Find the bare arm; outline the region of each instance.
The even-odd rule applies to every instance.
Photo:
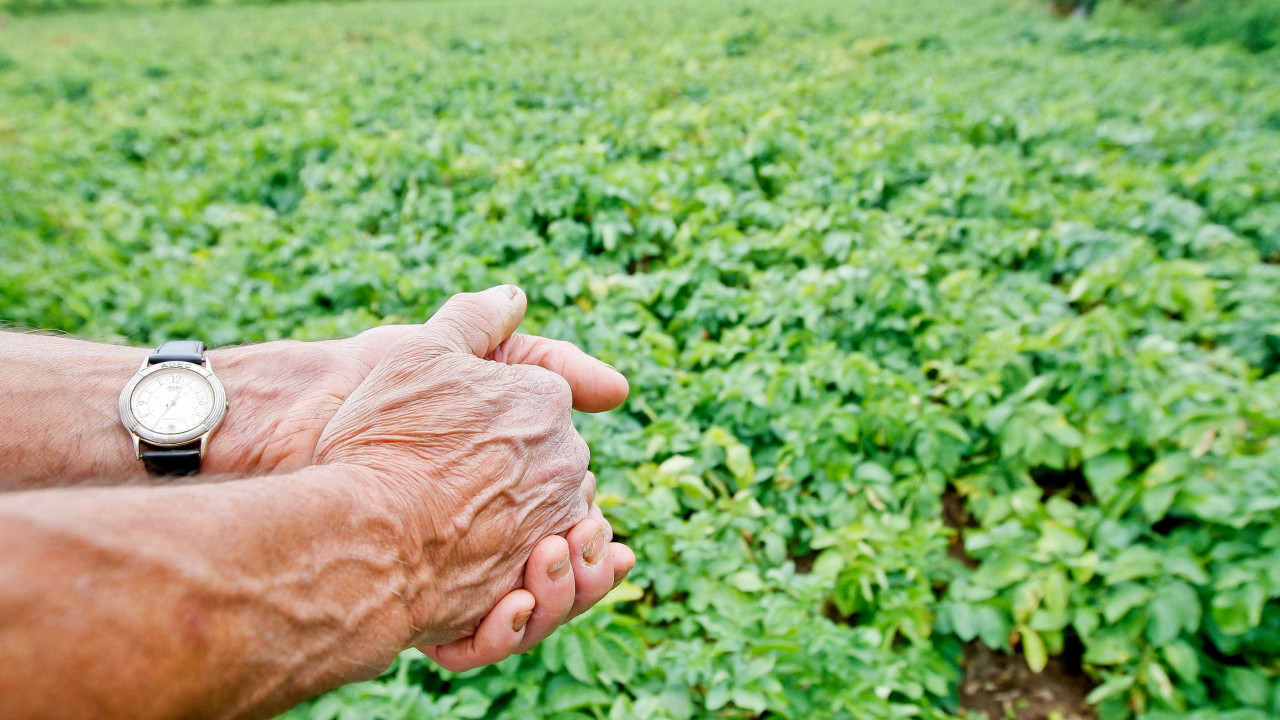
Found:
[[[121,390],[153,349],[124,347],[46,335],[0,332],[0,456],[6,465],[0,479],[0,491],[86,484],[117,484],[145,478],[144,468],[134,455],[132,443],[118,416],[117,403]],[[202,467],[203,476],[255,475],[293,471],[313,464],[315,448],[323,430],[345,400],[396,343],[419,329],[418,325],[392,325],[373,328],[351,338],[314,342],[282,341],[212,350],[207,354],[232,403],[226,419],[210,440]],[[519,334],[503,345],[495,359],[504,363],[539,365],[570,378],[575,385],[575,408],[592,412],[613,407],[626,395],[626,383],[617,376],[620,386],[599,385],[590,370],[595,362],[567,343]]]
[[[264,717],[340,683],[376,676],[415,636],[406,602],[433,605],[434,570],[424,561],[423,544],[402,509],[365,472],[332,465],[275,478],[159,488],[62,489],[0,495],[0,653],[6,667],[0,682],[7,718],[69,717],[138,718]]]
[[[120,421],[117,406],[118,395],[152,349],[122,347],[60,337],[9,332],[0,334],[0,435],[0,457],[5,458],[5,474],[0,479],[0,491],[144,478],[145,472]],[[354,346],[346,353],[338,341],[327,343],[278,342],[212,351],[208,355],[233,404],[226,421],[211,439],[204,465],[206,474],[245,474],[297,469],[308,464],[318,435],[343,398],[342,388],[354,387],[373,363],[360,358]]]

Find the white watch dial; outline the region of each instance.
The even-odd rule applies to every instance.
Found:
[[[214,412],[214,393],[208,382],[198,374],[179,369],[156,373],[145,378],[136,387],[130,400],[130,407],[135,417],[142,426],[156,433],[175,434],[187,432],[196,428]]]

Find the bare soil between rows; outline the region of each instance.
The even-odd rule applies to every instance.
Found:
[[[959,688],[963,716],[976,719],[985,717],[989,720],[1095,720],[1095,716],[1085,703],[1085,698],[1093,687],[1093,682],[1077,667],[1060,657],[1052,657],[1043,671],[1035,674],[1020,655],[1011,655],[995,651],[976,641],[966,646],[963,664],[964,675]]]

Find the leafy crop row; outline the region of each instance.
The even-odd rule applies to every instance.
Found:
[[[1280,173],[1280,75],[1275,58],[1225,47],[1189,48],[1163,35],[1058,21],[991,2],[863,2],[852,3],[488,3],[214,8],[128,16],[63,16],[15,21],[0,33],[0,315],[7,321],[141,343],[190,334],[214,343],[351,333],[382,320],[421,320],[452,291],[518,281],[532,298],[528,329],[574,340],[625,371],[634,391],[623,411],[580,422],[592,447],[606,513],[641,558],[632,581],[532,654],[457,677],[407,653],[387,677],[338,691],[295,712],[295,717],[942,718],[957,713],[961,650],[970,641],[1022,655],[1033,668],[1078,647],[1100,718],[1264,718],[1280,709]],[[950,502],[963,508],[958,529],[942,520]]]
[[[1200,45],[1224,42],[1233,42],[1252,52],[1265,52],[1280,45],[1280,0],[1133,0],[1117,8],[1118,3],[1110,2],[1105,7],[1106,20],[1121,25],[1133,23],[1149,24],[1153,21],[1176,28],[1179,35],[1191,43]],[[1125,12],[1128,7],[1140,8],[1142,13]]]

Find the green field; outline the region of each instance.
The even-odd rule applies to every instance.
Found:
[[[1032,6],[993,0],[639,3],[534,0],[154,9],[12,19],[0,29],[0,321],[143,345],[190,335],[213,344],[344,335],[381,322],[424,320],[450,293],[515,281],[531,298],[526,330],[574,340],[627,373],[634,393],[621,411],[581,420],[613,525],[640,557],[630,582],[531,654],[456,676],[409,652],[379,681],[344,688],[293,712],[295,718],[945,718],[981,704],[963,678],[981,676],[979,643],[1085,687],[1091,711],[1059,697],[1058,717],[1260,720],[1280,713],[1280,115],[1280,56],[1227,45],[1187,46],[1176,33],[1108,20],[1060,21]],[[1033,679],[1003,709],[1008,717],[1037,718]]]

